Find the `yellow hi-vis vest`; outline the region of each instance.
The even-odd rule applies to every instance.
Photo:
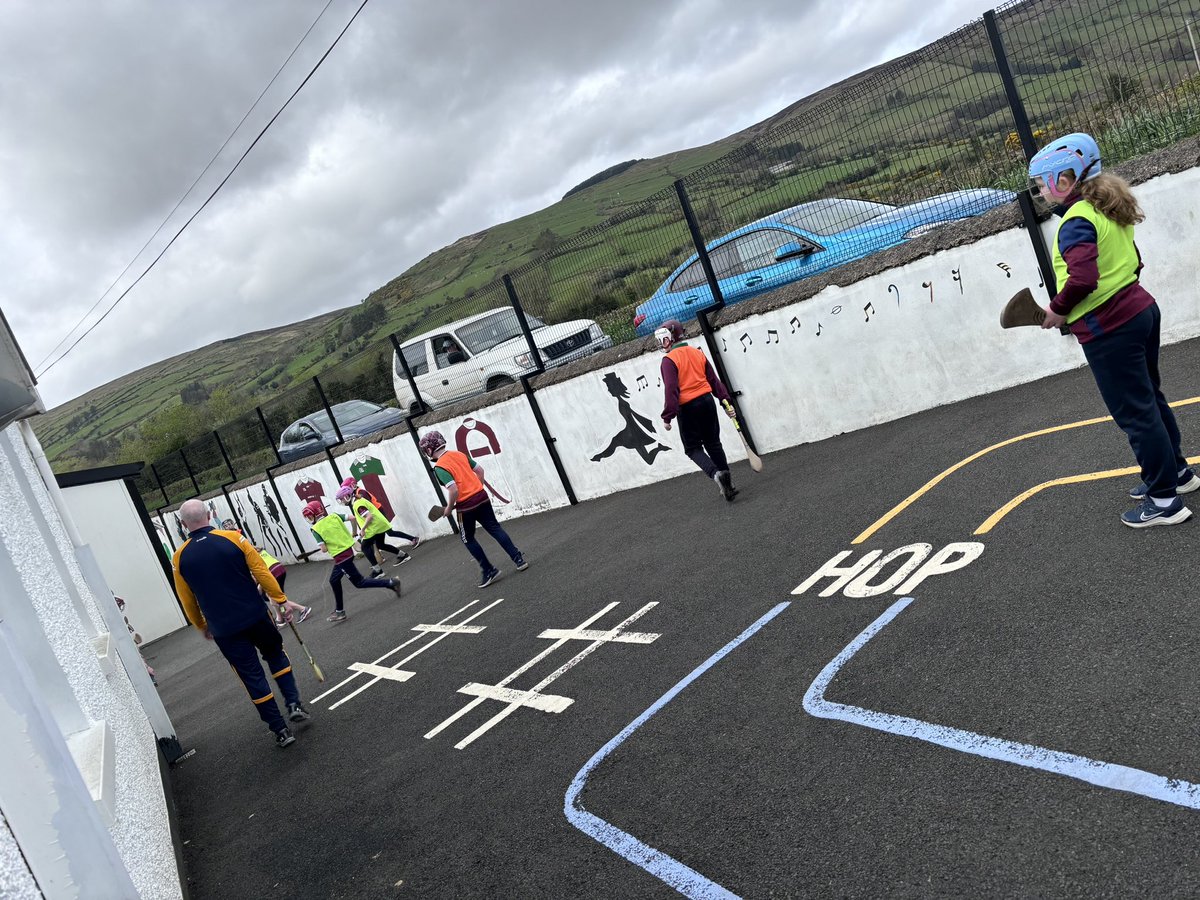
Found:
[[[329,514],[312,525],[312,529],[320,536],[322,541],[326,546],[326,551],[334,557],[353,546],[353,539],[347,531],[344,523],[340,516],[333,514]]]
[[[362,536],[365,540],[384,533],[390,530],[390,523],[380,509],[364,497],[353,500],[352,507],[355,518],[362,532]],[[367,513],[371,513],[372,517],[369,525],[365,522]]]

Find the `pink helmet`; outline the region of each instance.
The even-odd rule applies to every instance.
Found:
[[[347,477],[342,481],[341,486],[343,488],[349,488],[352,492],[358,488],[357,480],[353,477]]]
[[[306,517],[318,518],[324,516],[325,512],[323,505],[319,502],[314,500],[306,504],[301,513]]]
[[[419,441],[419,448],[428,458],[432,458],[440,450],[446,447],[446,441],[441,432],[434,430],[426,433]]]
[[[336,492],[335,497],[339,502],[346,503],[354,496],[355,488],[343,483]]]

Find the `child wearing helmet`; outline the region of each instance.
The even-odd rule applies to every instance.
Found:
[[[326,620],[335,624],[346,620],[341,579],[347,576],[355,588],[386,588],[393,591],[398,598],[401,592],[401,585],[399,579],[388,579],[364,578],[358,570],[354,562],[354,540],[347,531],[345,518],[338,513],[328,513],[319,501],[311,501],[302,509],[302,514],[309,523],[320,550],[329,554],[333,559],[333,567],[329,579],[335,601],[335,609]]]
[[[334,495],[337,500],[350,508],[353,517],[350,521],[352,532],[358,535],[364,554],[371,565],[371,577],[378,577],[382,575],[381,559],[377,555],[378,551],[387,550],[396,555],[396,566],[408,561],[410,557],[399,548],[386,542],[386,537],[390,532],[390,524],[378,506],[370,500],[356,495],[355,489],[344,483]]]
[[[388,530],[382,533],[388,537],[398,538],[411,544],[410,549],[415,549],[420,543],[419,536],[406,533],[393,527],[384,510],[384,505],[364,486],[360,484],[353,476],[344,479],[340,488],[349,488],[352,493],[353,498],[366,500],[374,507],[379,510],[388,525]],[[408,561],[409,555],[402,550],[389,548],[396,557],[393,566],[398,566]],[[374,567],[381,570],[381,565]],[[367,551],[364,545],[364,553]]]
[[[1155,300],[1138,281],[1143,264],[1134,239],[1134,226],[1145,219],[1126,181],[1102,171],[1099,147],[1090,135],[1075,132],[1051,142],[1031,159],[1028,172],[1034,189],[1062,215],[1052,253],[1058,286],[1042,328],[1068,326],[1080,344],[1103,399],[1116,424],[1126,433],[1141,470],[1141,483],[1129,492],[1141,504],[1121,516],[1122,523],[1133,528],[1178,524],[1192,516],[1179,495],[1200,489],[1200,479],[1190,468],[1182,452],[1180,430],[1160,386],[1159,358],[1161,313]]]
[[[290,616],[295,616],[294,621],[298,624],[306,620],[312,614],[312,606],[307,607],[290,600],[281,605],[270,600],[259,585],[259,592],[265,602],[276,627],[283,628]],[[281,591],[283,591],[287,573],[285,565],[257,545],[255,548],[278,583]],[[245,536],[233,518],[227,518],[221,521],[221,529]]]
[[[660,368],[664,391],[664,406],[662,418],[666,428],[670,430],[672,420],[677,418],[685,453],[708,477],[714,480],[726,501],[732,501],[739,492],[732,485],[732,477],[720,438],[715,398],[722,400],[726,414],[731,417],[735,415],[727,390],[716,374],[703,352],[682,342],[684,328],[677,320],[668,320],[654,334],[665,355]]]
[[[484,468],[468,455],[457,451],[448,450],[443,435],[437,431],[430,431],[419,440],[420,451],[433,463],[433,470],[440,483],[446,487],[448,499],[443,512],[448,517],[456,508],[459,512],[459,531],[462,542],[481,567],[482,573],[478,588],[485,588],[500,576],[500,570],[491,563],[475,536],[476,525],[482,526],[509,555],[518,571],[524,571],[529,565],[497,520],[488,495],[483,485]]]

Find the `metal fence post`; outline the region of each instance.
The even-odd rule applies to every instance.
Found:
[[[195,475],[183,449],[181,448],[178,452],[184,464],[186,470],[194,488],[197,497],[201,492],[197,481]]]
[[[697,318],[717,375],[727,387],[741,430],[751,448],[757,451],[757,447],[738,400],[741,394],[730,382],[722,357],[717,348],[715,331],[708,317],[709,312],[717,312],[724,308],[725,302],[700,229],[682,179],[677,179],[674,185],[687,226],[715,301],[713,305],[699,311]]]
[[[325,453],[339,483],[344,479],[331,451],[333,447],[341,446],[345,441],[322,386],[317,376],[313,376],[312,380],[316,388],[323,406],[328,415],[338,441],[332,447],[328,445],[324,446]]]
[[[422,462],[439,501],[445,506],[446,500],[444,491],[428,459],[420,448],[420,440],[414,420],[424,415],[429,409],[418,389],[410,366],[402,351],[398,336],[393,333],[388,336],[394,348],[395,356],[411,388],[417,408],[416,412],[409,412],[405,420],[417,453]],[[459,533],[456,519],[452,516],[446,519],[455,534]]]
[[[555,445],[557,439],[550,434],[528,374],[522,374],[519,379],[543,440],[570,505],[576,505],[578,501],[567,473]],[[539,350],[533,338],[523,306],[516,292],[509,274],[505,274],[502,279],[506,292],[516,314],[520,328],[526,340],[536,367],[535,375],[545,371],[545,366]]]
[[[1020,140],[1026,161],[1030,160],[1038,150],[1023,102],[1010,66],[994,10],[984,12],[983,20],[1017,134]],[[1050,258],[1041,234],[1039,221],[1028,190],[1018,194],[1018,202],[1022,215],[1048,295],[1052,299],[1057,293],[1056,278]]]
[[[272,437],[261,406],[255,408],[268,446],[276,457],[276,463],[266,468],[265,474],[280,505],[280,511],[286,521],[295,541],[297,550],[297,559],[304,560],[309,554],[304,549],[298,532],[290,516],[274,477],[274,469],[284,464]]]

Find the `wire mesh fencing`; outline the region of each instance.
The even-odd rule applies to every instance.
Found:
[[[1000,7],[997,14],[1014,75],[1036,139],[1041,143],[1068,132],[1085,131],[1097,138],[1106,165],[1131,159],[1200,133],[1200,55],[1197,51],[1200,29],[1195,23],[1200,8],[1194,0],[1132,0],[1100,5],[1069,0],[1052,3],[1042,0],[1029,0]]]
[[[547,368],[559,366],[614,345],[653,333],[657,289],[694,249],[675,188],[671,186],[626,208],[601,225],[588,229],[513,273],[512,284],[525,309],[548,328],[535,334]],[[697,297],[697,306],[706,302]]]
[[[233,469],[235,479],[240,480],[258,475],[277,462],[275,451],[276,444],[271,440],[257,408],[241,415],[217,429]]]
[[[263,403],[260,407],[267,425],[267,433],[274,444],[282,462],[290,462],[324,453],[325,449],[338,443],[338,436],[315,379],[305,379]]]

